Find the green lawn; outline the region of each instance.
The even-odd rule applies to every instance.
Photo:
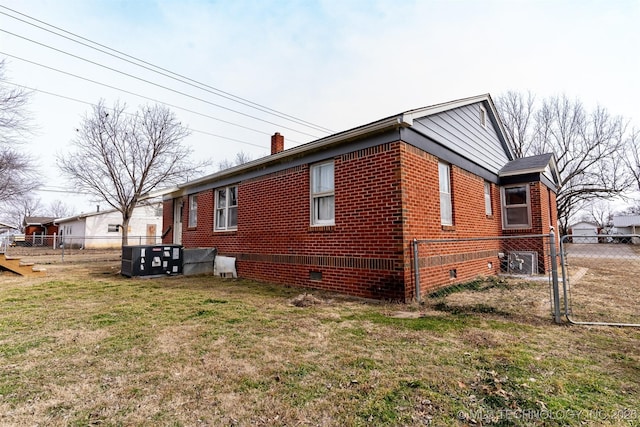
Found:
[[[72,268],[37,280],[0,279],[0,425],[149,425],[367,426],[474,425],[640,425],[640,330],[634,329],[557,326],[548,319],[534,320],[502,310],[434,310],[433,305],[382,304],[317,293],[304,300],[316,304],[293,304],[303,290],[239,280],[224,280],[211,277],[171,277],[155,279],[126,279],[116,274]]]

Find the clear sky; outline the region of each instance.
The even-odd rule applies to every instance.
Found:
[[[55,166],[55,153],[65,153],[82,118],[102,98],[109,106],[118,100],[126,102],[132,112],[142,104],[165,102],[194,133],[184,142],[192,147],[199,158],[210,158],[214,165],[242,150],[255,158],[269,154],[270,135],[277,131],[285,136],[285,149],[325,136],[325,132],[247,105],[249,101],[336,132],[355,127],[410,109],[485,93],[496,97],[508,90],[532,92],[539,98],[560,94],[579,99],[591,108],[598,104],[640,126],[640,54],[640,0],[588,1],[465,0],[291,1],[241,0],[207,1],[147,0],[0,0],[0,58],[6,58],[9,81],[34,89],[29,107],[36,131],[26,148],[39,161],[47,183],[37,194],[45,204],[57,198],[73,205],[78,213],[95,209],[97,201],[56,190],[69,189]],[[85,43],[98,42],[101,50],[113,49],[149,64],[194,80],[200,87],[188,85],[55,35],[52,31]],[[241,103],[227,98],[242,97]]]

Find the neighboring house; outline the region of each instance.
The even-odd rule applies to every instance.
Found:
[[[572,238],[572,243],[598,243],[599,226],[595,223],[586,221],[582,221],[572,225],[570,228],[570,233],[573,237]]]
[[[26,243],[31,246],[49,246],[52,244],[52,240],[51,236],[58,233],[58,227],[55,223],[55,217],[25,217],[23,221],[25,240]]]
[[[621,215],[619,216],[613,216],[614,234],[632,234],[636,235],[640,234],[640,215]],[[635,244],[640,244],[640,237],[633,237],[631,241]]]
[[[116,248],[121,246],[122,235],[121,230],[122,214],[118,211],[113,209],[82,214],[55,220],[59,227],[59,240],[69,247],[89,249],[104,248]],[[135,208],[129,223],[128,243],[132,245],[143,244],[154,244],[160,242],[161,238],[162,216],[162,203],[157,203],[149,205],[139,206]]]
[[[446,239],[550,233],[550,226],[557,226],[556,191],[559,180],[554,155],[548,154],[516,160],[509,148],[505,131],[490,95],[482,95],[409,111],[286,150],[283,136],[277,133],[271,139],[271,155],[150,195],[163,195],[164,243],[180,243],[186,248],[217,248],[218,254],[236,258],[238,276],[303,287],[323,289],[364,297],[407,301],[416,297],[411,243],[413,239]],[[426,294],[439,287],[500,272],[500,240],[474,243],[447,255],[457,274],[452,275],[449,268],[435,267],[425,254],[419,260],[421,293]],[[544,243],[541,237],[538,242],[522,249],[538,251],[541,272],[547,268]]]
[[[0,236],[3,236],[8,234],[12,234],[16,232],[17,228],[11,225],[0,222]]]
[[[9,237],[17,232],[17,228],[11,225],[0,222],[0,253],[4,251],[9,243]]]

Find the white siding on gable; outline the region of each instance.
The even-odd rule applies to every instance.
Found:
[[[447,147],[453,151],[492,172],[497,173],[509,160],[491,120],[487,116],[486,127],[480,123],[480,109],[485,107],[480,103],[476,103],[415,120],[412,127],[417,131]]]

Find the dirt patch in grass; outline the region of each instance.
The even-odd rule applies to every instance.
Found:
[[[324,304],[331,301],[326,301],[313,295],[314,294],[305,293],[295,297],[291,300],[291,304],[297,307],[307,307]]]
[[[45,278],[0,281],[0,425],[214,425],[261,426],[284,425],[358,426],[439,425],[604,425],[639,424],[640,386],[639,330],[554,325],[543,302],[548,294],[547,283],[513,283],[443,296],[444,312],[426,304],[395,304],[375,302],[242,280],[224,280],[208,276],[129,279],[110,273],[119,263],[94,261],[81,265],[56,265]],[[549,419],[550,413],[570,415]],[[604,411],[619,418],[603,418]]]

